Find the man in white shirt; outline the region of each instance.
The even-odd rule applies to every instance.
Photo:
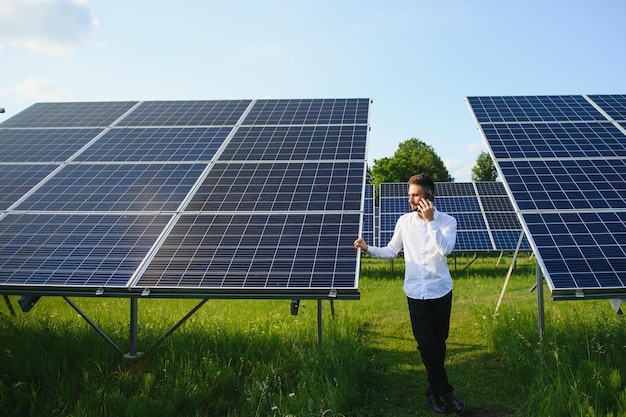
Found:
[[[355,248],[366,251],[374,258],[393,258],[403,249],[405,261],[405,277],[403,289],[407,296],[412,328],[428,377],[429,386],[426,392],[427,402],[436,412],[444,414],[451,410],[460,414],[465,411],[466,404],[455,392],[448,380],[444,365],[446,349],[446,341],[449,331],[452,294],[452,280],[447,264],[447,257],[455,247],[457,223],[455,218],[437,210],[433,204],[435,188],[433,180],[425,174],[418,174],[408,180],[408,195],[412,212],[402,215],[397,221],[393,236],[386,247],[376,247],[368,244],[360,237],[354,243]],[[441,397],[447,402],[447,406],[442,402]]]

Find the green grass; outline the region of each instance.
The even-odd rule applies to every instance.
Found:
[[[411,333],[405,298],[402,292],[403,263],[363,258],[360,278],[361,301],[335,301],[335,317],[331,319],[328,301],[324,301],[324,343],[321,349],[317,346],[317,301],[302,300],[298,317],[290,316],[289,300],[211,300],[159,347],[138,360],[127,363],[63,300],[55,297],[43,297],[30,313],[10,317],[2,302],[0,321],[0,416],[297,416],[301,417],[378,416],[433,416],[424,401],[425,373]],[[495,257],[481,256],[465,270],[469,256],[450,261],[455,284],[447,367],[451,382],[468,403],[474,416],[626,416],[626,360],[623,354],[626,343],[623,319],[603,300],[546,302],[546,336],[542,343],[537,336],[537,295],[528,291],[535,281],[534,261],[521,254],[497,316],[493,315],[511,257],[504,257],[498,266]],[[146,349],[197,304],[197,300],[147,300],[139,300],[139,351]],[[73,300],[122,348],[128,347],[129,300],[121,299],[78,298]]]

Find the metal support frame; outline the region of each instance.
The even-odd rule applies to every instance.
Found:
[[[67,296],[61,297],[98,333],[101,337],[127,360],[133,360],[137,359],[156,348],[162,343],[177,329],[202,307],[209,299],[203,299],[188,313],[160,338],[155,342],[144,352],[138,352],[138,298],[134,297],[130,298],[130,315],[129,338],[130,336],[129,352],[125,353],[105,332],[101,329]]]
[[[5,293],[3,296],[3,297],[11,316],[15,316],[16,314],[11,302],[9,298]]]
[[[460,271],[463,272],[468,269],[471,265],[477,258],[477,252],[475,252],[473,257],[470,261],[470,262]]]
[[[123,350],[109,337],[73,302],[69,297],[63,295],[63,298],[90,326],[108,343],[116,350],[121,354],[124,354]]]
[[[321,349],[322,345],[322,339],[323,335],[322,328],[322,323],[323,319],[322,308],[323,307],[321,298],[317,301],[318,307],[317,311],[318,327],[317,331],[318,341],[318,345]]]
[[[497,265],[499,265],[502,257],[503,257],[504,251],[501,251],[497,261],[496,264]]]
[[[130,339],[129,352],[123,356],[126,359],[135,359],[143,355],[143,353],[138,352],[138,300],[135,296],[130,299],[130,326],[129,324]]]
[[[515,251],[504,282],[494,313],[494,318],[498,312],[507,287],[514,268],[515,267],[516,259],[519,253],[524,236],[524,232],[522,231],[518,240]]]
[[[323,299],[318,299],[317,318],[318,323],[317,327],[318,345],[321,348],[323,345]],[[331,317],[334,319],[335,315],[334,303],[334,299],[330,298]]]
[[[113,348],[122,355],[125,360],[135,360],[150,352],[159,346],[175,331],[203,306],[209,299],[207,298],[203,299],[191,310],[162,336],[157,340],[144,352],[139,352],[138,347],[138,305],[139,299],[136,297],[130,297],[129,351],[125,353],[114,341],[67,296],[61,297]],[[317,330],[318,346],[321,348],[323,344],[323,298],[317,300],[318,307],[317,312]],[[334,319],[335,315],[334,299],[330,298],[331,317]],[[300,300],[292,300],[292,314],[294,311],[294,301],[298,305]],[[297,306],[295,311],[297,315]]]
[[[536,284],[538,304],[538,328],[539,338],[541,342],[543,342],[545,333],[545,325],[544,304],[544,300],[543,277],[541,270],[537,262],[536,269],[536,276],[537,280]]]

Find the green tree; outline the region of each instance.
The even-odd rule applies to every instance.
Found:
[[[481,181],[495,181],[498,174],[496,168],[492,159],[488,152],[482,151],[477,158],[476,163],[472,169],[471,179],[476,182]]]
[[[416,138],[411,138],[399,144],[398,148],[392,157],[387,157],[375,160],[371,171],[376,190],[378,190],[378,185],[383,182],[405,182],[412,176],[419,173],[423,173],[429,175],[434,181],[447,182],[455,181],[448,172],[443,162],[431,146]]]

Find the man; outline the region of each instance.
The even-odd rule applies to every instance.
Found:
[[[396,224],[393,236],[386,247],[369,246],[361,237],[354,242],[355,248],[365,251],[374,258],[393,258],[404,249],[405,267],[405,277],[403,289],[407,297],[413,333],[425,367],[427,371],[429,385],[426,391],[427,403],[438,413],[446,414],[451,410],[459,414],[465,412],[466,404],[455,392],[448,380],[444,365],[446,349],[446,342],[449,332],[452,292],[452,280],[447,264],[447,257],[455,246],[457,223],[455,218],[437,210],[433,204],[435,189],[433,180],[428,175],[420,174],[410,178],[408,182],[408,191],[409,201],[412,212],[402,215]],[[446,401],[447,406],[442,402],[442,398]]]

